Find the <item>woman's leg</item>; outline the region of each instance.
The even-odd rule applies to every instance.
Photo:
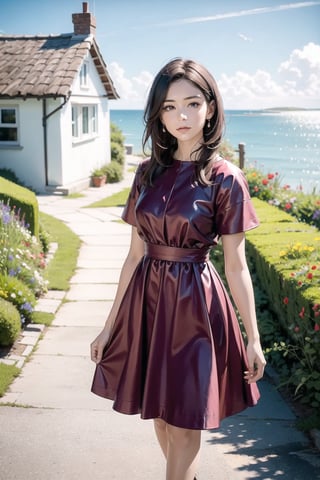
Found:
[[[166,430],[167,425],[166,422],[159,418],[155,419],[154,420],[154,429],[159,443],[162,451],[165,457],[166,459],[167,457],[167,428]]]
[[[166,480],[194,480],[198,466],[200,452],[201,436],[201,431],[184,429],[172,426],[160,419],[154,419],[154,425],[157,437],[162,450],[167,460],[167,469]]]

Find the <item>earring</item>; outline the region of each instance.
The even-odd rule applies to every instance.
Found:
[[[164,125],[162,125],[162,132],[165,133],[166,133],[166,130]]]
[[[211,124],[210,119],[208,119],[207,126],[208,130],[209,129],[211,128]]]

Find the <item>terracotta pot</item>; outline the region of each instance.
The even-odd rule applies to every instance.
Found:
[[[106,175],[102,175],[104,176],[93,176],[92,178],[92,182],[94,187],[100,187],[104,185],[105,185],[106,181]]]

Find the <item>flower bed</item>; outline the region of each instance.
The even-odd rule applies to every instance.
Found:
[[[37,297],[38,297],[47,290],[47,283],[44,279],[42,273],[45,266],[45,256],[41,245],[35,236],[31,235],[30,231],[26,228],[16,209],[8,204],[0,201],[0,298],[11,303],[18,312],[20,317],[21,325],[30,322]],[[1,324],[4,330],[5,325],[13,321],[10,309],[2,307]],[[0,332],[0,345],[5,343],[1,339],[1,329]],[[10,340],[12,344],[17,335],[16,334]]]

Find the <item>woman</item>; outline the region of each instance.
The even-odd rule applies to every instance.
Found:
[[[143,419],[154,419],[155,432],[166,460],[166,480],[191,480],[195,478],[199,457],[201,429],[217,428],[221,419],[255,405],[260,395],[255,382],[263,376],[265,362],[260,343],[255,311],[253,290],[245,256],[245,231],[257,226],[258,222],[250,200],[246,180],[239,169],[219,156],[218,151],[222,139],[224,124],[223,106],[215,80],[204,67],[190,60],[173,59],[157,74],[150,91],[145,113],[144,148],[150,143],[151,157],[139,165],[122,218],[132,226],[131,246],[122,270],[115,300],[103,330],[91,345],[91,358],[97,365],[91,391],[99,395],[114,400],[114,410],[128,414],[140,413]],[[226,278],[246,331],[247,345],[245,349],[235,312],[220,279],[209,259],[209,249],[215,246],[220,237],[223,245]]]

